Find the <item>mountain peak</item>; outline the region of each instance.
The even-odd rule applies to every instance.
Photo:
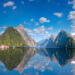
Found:
[[[16,29],[20,34],[25,42],[29,45],[27,46],[34,47],[38,46],[38,44],[31,38],[30,37],[25,30],[25,29],[21,23]]]
[[[51,35],[51,39],[52,38],[55,40],[57,36],[57,34],[53,34],[55,35]]]
[[[24,29],[24,26],[21,24],[19,24],[18,28],[20,29]]]
[[[17,30],[12,27],[8,27],[4,33],[4,35],[3,33],[0,37],[0,45],[6,45],[10,47],[15,46],[20,47],[24,46],[28,46],[21,36]]]
[[[62,30],[58,33],[66,33],[66,31]]]

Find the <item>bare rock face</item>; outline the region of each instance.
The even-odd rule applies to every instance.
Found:
[[[54,47],[54,40],[56,39],[57,35],[58,34],[55,34],[50,37],[46,39],[39,42],[40,45],[44,47],[45,47],[49,48],[47,47],[52,48]]]
[[[37,47],[39,45],[33,40],[32,40],[26,32],[24,27],[22,27],[24,26],[20,24],[16,29],[20,34],[25,41],[29,47]]]

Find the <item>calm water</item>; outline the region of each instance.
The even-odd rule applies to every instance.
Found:
[[[48,49],[50,48],[46,49],[32,48],[17,48],[13,49],[11,48],[7,50],[0,50],[0,75],[75,75],[75,49],[66,49],[64,48],[62,49],[63,48],[59,49],[60,48],[54,49]]]

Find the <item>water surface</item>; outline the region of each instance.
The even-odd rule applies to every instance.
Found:
[[[46,48],[48,49],[42,48],[13,48],[15,49],[10,48],[6,50],[0,50],[0,75],[75,75],[75,49],[73,48],[53,48],[55,49],[51,48]]]

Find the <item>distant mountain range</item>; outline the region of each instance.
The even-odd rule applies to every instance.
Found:
[[[60,31],[58,35],[53,35],[49,38],[41,41],[37,44],[33,39],[32,40],[25,30],[25,28],[21,25],[19,25],[19,26],[15,28],[11,27],[8,27],[5,32],[1,35],[0,36],[0,46],[3,46],[1,45],[6,46],[13,47],[11,46],[22,47],[38,47],[40,44],[40,47],[52,48],[56,48],[71,47],[75,47],[75,39],[74,38],[75,36],[71,36],[71,35],[64,31]]]
[[[13,47],[11,46],[22,47],[34,47],[39,45],[35,42],[35,41],[31,39],[25,31],[23,26],[21,24],[20,26],[16,28],[10,27],[7,28],[5,32],[1,35],[0,36],[0,46],[3,46],[1,45],[6,46]]]
[[[44,42],[40,43],[40,46],[50,48],[55,48],[59,47],[57,48],[70,47],[75,47],[75,41],[73,37],[71,35],[64,31],[60,31],[60,32],[56,37],[55,39],[52,35],[48,40],[44,40]]]

